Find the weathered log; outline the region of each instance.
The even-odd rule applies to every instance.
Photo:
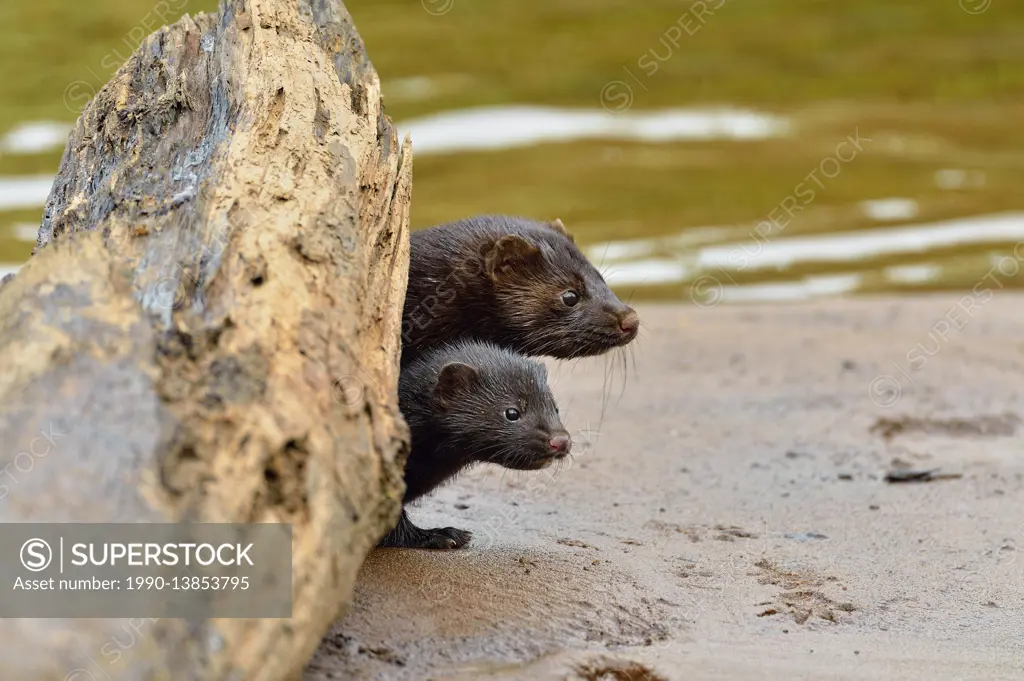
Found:
[[[182,679],[268,681],[296,678],[332,621],[343,611],[362,559],[397,518],[401,495],[400,462],[408,443],[396,395],[401,310],[407,274],[411,152],[382,111],[379,81],[345,7],[337,0],[222,0],[218,15],[187,16],[150,36],[83,112],[72,133],[47,205],[33,258],[0,289],[0,426],[3,441],[0,522],[291,522],[293,529],[293,617],[289,620],[162,620],[142,627],[138,643],[112,661],[102,648],[126,623],[115,620],[0,620],[0,679]],[[45,449],[40,433],[59,432]]]

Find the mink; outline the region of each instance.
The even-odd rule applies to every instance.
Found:
[[[409,518],[405,507],[476,463],[493,463],[514,470],[539,470],[570,454],[571,439],[561,422],[556,403],[547,384],[547,369],[540,363],[494,345],[463,340],[428,352],[401,371],[399,382],[399,405],[411,432],[411,449],[405,468],[406,491],[399,523],[379,544],[383,547],[434,549],[459,549],[471,539],[471,532],[451,527],[430,529],[417,528]]]
[[[411,237],[409,278],[402,323],[402,367],[433,347],[464,339],[488,342],[528,356],[547,356],[564,359],[598,355],[629,343],[638,335],[639,315],[612,292],[603,277],[578,248],[560,220],[546,223],[518,217],[483,215],[414,232]]]

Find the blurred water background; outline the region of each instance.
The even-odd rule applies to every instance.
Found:
[[[413,139],[415,159],[413,228],[488,211],[563,220],[616,287],[637,299],[662,298],[699,302],[801,300],[809,297],[896,291],[991,289],[1024,285],[1024,5],[1016,0],[350,0],[347,4],[381,76],[387,111]],[[0,271],[11,271],[28,257],[70,124],[145,36],[181,14],[215,9],[215,0],[5,0],[0,7]]]

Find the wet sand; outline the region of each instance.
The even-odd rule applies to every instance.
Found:
[[[1024,296],[1002,291],[966,310],[957,294],[750,307],[641,306],[644,325],[623,390],[623,365],[603,359],[551,365],[552,385],[574,439],[574,461],[560,469],[521,474],[482,466],[412,509],[413,520],[425,526],[452,525],[475,532],[466,550],[446,553],[378,549],[363,567],[352,608],[326,638],[304,680],[612,679],[931,680],[1024,678],[1024,363]],[[885,482],[886,471],[907,466],[959,477],[898,484]]]

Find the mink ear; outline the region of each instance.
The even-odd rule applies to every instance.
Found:
[[[513,235],[505,235],[498,240],[486,255],[485,260],[487,271],[491,278],[496,280],[515,272],[527,272],[539,263],[542,257],[540,249],[519,236]]]
[[[574,243],[575,243],[573,236],[568,232],[560,218],[548,223],[550,227],[564,236]]]
[[[452,401],[460,394],[470,391],[476,386],[478,378],[476,369],[466,364],[458,362],[451,362],[441,368],[434,391],[436,396],[442,404]]]

